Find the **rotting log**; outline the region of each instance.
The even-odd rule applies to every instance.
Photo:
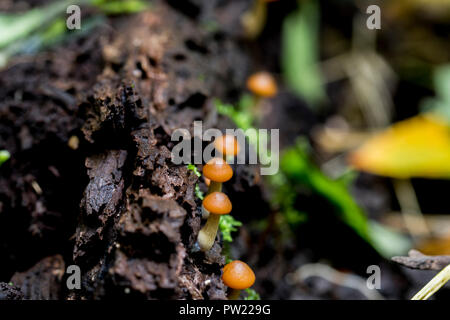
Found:
[[[0,168],[5,174],[0,176],[0,207],[3,213],[0,217],[0,260],[9,262],[0,266],[0,281],[7,281],[14,276],[28,279],[27,287],[36,288],[35,297],[70,299],[100,299],[109,297],[199,299],[225,299],[225,288],[220,279],[220,270],[225,261],[218,241],[207,254],[190,252],[200,227],[200,202],[193,193],[198,178],[185,167],[171,164],[170,150],[173,146],[169,136],[178,127],[190,128],[195,119],[208,119],[208,126],[217,125],[217,116],[211,106],[213,97],[224,98],[240,90],[245,82],[248,62],[236,43],[224,33],[208,31],[194,17],[185,15],[162,2],[157,2],[150,10],[137,15],[114,19],[111,27],[106,26],[68,44],[33,57],[21,58],[0,73],[0,146],[12,152],[11,160]],[[34,274],[48,259],[59,254],[63,260],[54,271],[61,273],[61,266],[78,265],[82,272],[82,290],[68,291],[64,284],[67,274],[52,283],[51,292],[40,292],[39,283],[43,280]],[[5,298],[27,298],[19,287],[0,283]],[[240,13],[228,14],[225,5],[220,10],[224,17],[238,17]],[[69,143],[73,137],[78,143]]]

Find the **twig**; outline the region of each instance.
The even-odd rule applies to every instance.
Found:
[[[446,266],[450,264],[450,256],[443,255],[441,256],[427,256],[416,250],[409,250],[409,257],[399,256],[393,257],[392,260],[397,263],[405,266],[412,269],[429,270],[441,270]]]

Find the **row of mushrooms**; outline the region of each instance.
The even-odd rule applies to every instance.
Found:
[[[230,213],[232,209],[232,203],[226,194],[222,192],[222,184],[232,178],[233,174],[233,170],[226,160],[229,157],[236,157],[240,150],[239,145],[235,137],[231,135],[224,135],[214,140],[214,148],[223,156],[213,158],[203,166],[203,173],[208,189],[206,196],[203,200],[202,210],[203,216],[208,219],[205,224],[198,234],[197,243],[200,249],[205,252],[211,249],[214,243],[216,236],[221,216]],[[231,289],[227,299],[234,300],[238,299],[241,291],[251,287],[255,281],[255,275],[251,268],[244,262],[236,260],[225,265],[223,269],[222,281]],[[256,98],[255,105],[259,105],[262,98],[273,97],[277,92],[276,82],[268,72],[258,72],[249,77],[247,84],[248,89],[254,93]]]
[[[226,194],[222,192],[222,184],[232,178],[233,172],[231,166],[227,163],[226,158],[232,156],[236,156],[239,152],[239,146],[234,136],[228,135],[224,135],[214,140],[214,145],[216,149],[222,156],[213,158],[203,166],[203,173],[205,181],[208,185],[208,190],[202,204],[203,217],[207,217],[207,221],[203,227],[199,232],[197,242],[201,250],[205,252],[209,250],[213,246],[216,236],[221,216],[230,213],[232,209],[232,203]],[[241,290],[249,288],[254,284],[255,276],[251,268],[246,263],[236,260],[225,265],[223,269],[222,280],[231,290],[227,299],[234,300],[239,298]]]

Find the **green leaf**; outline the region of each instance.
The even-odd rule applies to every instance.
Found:
[[[0,14],[0,48],[2,48],[29,35],[29,34],[53,21],[56,16],[64,13],[68,6],[72,4],[78,4],[84,1],[56,1],[44,7],[32,9],[25,13],[17,14]]]
[[[248,288],[244,290],[245,291],[247,295],[244,299],[245,300],[261,300],[260,296],[254,289]]]
[[[1,150],[0,153],[0,166],[10,158],[10,153],[6,150]]]
[[[242,226],[242,222],[239,221],[234,219],[231,215],[223,215],[220,217],[219,228],[222,233],[223,239],[223,241],[228,242],[232,242],[231,232],[237,231],[237,227]]]
[[[364,214],[354,201],[343,184],[332,180],[321,173],[319,169],[312,165],[309,161],[305,153],[299,147],[294,147],[285,152],[281,160],[281,168],[288,178],[296,182],[307,186],[330,201],[338,210],[343,221],[351,227],[364,239],[369,240],[367,228],[367,220]]]
[[[313,106],[322,101],[325,97],[321,76],[318,65],[319,59],[318,37],[319,19],[319,6],[317,1],[313,0],[303,1],[299,9],[295,12],[290,14],[283,22],[282,37],[282,66],[284,78],[287,84],[299,95],[303,97]]]
[[[215,99],[214,104],[218,113],[229,117],[236,125],[238,127],[244,130],[246,130],[252,127],[253,117],[250,112],[246,109],[242,110],[236,109],[233,105],[229,104],[222,103],[219,99]]]
[[[306,213],[298,211],[291,206],[290,206],[283,210],[284,216],[286,220],[287,223],[294,228],[296,227],[307,220],[307,216]]]
[[[197,167],[193,164],[188,164],[187,167],[188,171],[190,171],[194,172],[197,177],[201,177],[201,173],[199,172]]]
[[[109,15],[126,14],[134,13],[142,11],[148,8],[150,4],[146,1],[140,0],[92,0],[92,4],[97,7],[105,13]]]
[[[199,186],[197,183],[195,186],[195,195],[201,200],[205,199],[204,198],[204,195],[202,191],[201,191]]]
[[[66,0],[62,1],[55,1],[45,6],[35,8],[23,13],[10,13],[4,14],[0,13],[0,67],[5,66],[10,58],[16,54],[25,53],[33,53],[45,47],[57,44],[63,40],[70,36],[78,36],[87,32],[99,24],[104,16],[102,13],[93,15],[92,17],[83,19],[81,30],[73,30],[69,31],[66,26],[66,9],[71,5],[96,5],[99,9],[107,14],[132,13],[140,11],[148,8],[148,2],[141,0]]]

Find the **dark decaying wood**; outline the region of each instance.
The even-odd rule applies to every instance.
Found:
[[[136,16],[116,19],[113,28],[103,28],[77,42],[10,67],[8,71],[0,73],[0,92],[4,98],[0,103],[2,145],[12,153],[12,159],[4,166],[10,174],[0,179],[0,205],[7,214],[1,218],[0,228],[5,231],[0,237],[0,244],[12,252],[31,252],[27,257],[11,259],[7,250],[2,252],[12,263],[0,267],[0,275],[13,275],[14,286],[1,288],[2,297],[52,299],[99,299],[111,297],[225,299],[225,288],[220,279],[220,270],[225,261],[221,253],[221,244],[217,242],[208,254],[190,252],[201,224],[198,198],[193,194],[198,177],[184,166],[171,163],[171,134],[177,127],[191,128],[194,119],[204,119],[214,97],[223,98],[243,85],[248,62],[235,43],[223,35],[219,37],[203,28],[191,18],[162,3]],[[67,291],[61,271],[70,264],[77,264],[82,270],[82,290]],[[29,221],[26,229],[7,230],[7,226],[16,225],[17,219]],[[41,272],[54,289],[40,287]],[[80,145],[68,147],[69,138],[76,136]],[[209,125],[216,125],[214,113],[208,115]],[[59,261],[58,266],[48,266],[55,258]]]

